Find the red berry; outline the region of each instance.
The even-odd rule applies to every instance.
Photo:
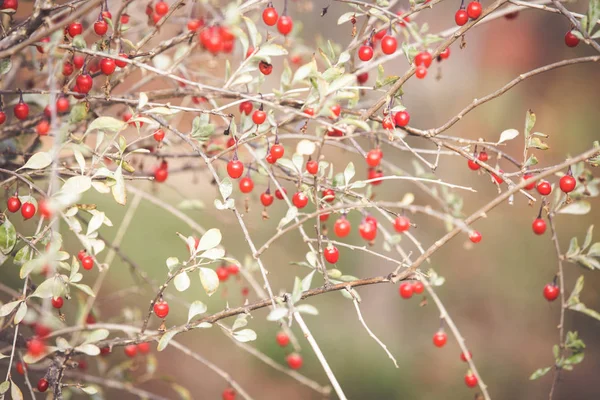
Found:
[[[383,177],[383,172],[374,168],[369,168],[368,171],[368,176],[367,176],[369,180],[374,180],[371,182],[369,182],[373,185],[378,185],[382,183],[382,179],[377,179]]]
[[[187,27],[188,31],[196,32],[202,25],[202,21],[201,21],[197,19],[193,19],[189,21],[188,20]]]
[[[169,11],[169,6],[166,2],[162,1],[159,1],[155,6],[154,10],[158,15],[163,16]]]
[[[94,23],[94,30],[97,35],[102,36],[106,34],[108,30],[108,23],[103,20],[99,20]]]
[[[329,246],[323,250],[323,254],[326,261],[332,264],[338,263],[337,262],[339,258],[339,251],[335,246],[331,245]]]
[[[467,9],[467,13],[470,19],[475,19],[479,18],[482,12],[482,8],[481,4],[477,1],[473,1],[468,4]]]
[[[386,29],[381,29],[381,30],[377,32],[374,36],[374,40],[380,40],[386,35],[387,31]]]
[[[117,67],[122,68],[124,68],[126,65],[127,67],[127,62],[115,59],[114,61]],[[121,58],[128,59],[128,55],[125,53],[120,53],[117,55]]]
[[[78,22],[74,22],[70,24],[67,29],[68,33],[71,37],[74,37],[81,34],[83,30],[82,24]]]
[[[154,171],[154,178],[156,182],[161,183],[166,181],[168,177],[168,170],[164,163],[160,165],[162,166],[157,167]]]
[[[85,60],[85,58],[81,55],[76,55],[74,56],[73,57],[73,64],[75,68],[80,69],[83,67]]]
[[[114,60],[109,58],[103,58],[100,63],[100,68],[103,74],[108,76],[112,74],[115,70],[116,68],[116,64]]]
[[[269,26],[274,26],[277,22],[278,18],[278,14],[275,8],[271,6],[266,8],[263,11],[262,17],[265,24]]]
[[[280,200],[283,200],[284,196],[284,194],[287,195],[287,190],[284,188],[282,188],[283,192],[278,189],[275,192],[275,197]]]
[[[236,393],[234,389],[232,388],[228,388],[224,390],[222,394],[222,400],[235,400],[236,396]]]
[[[359,48],[358,52],[358,56],[360,60],[365,62],[371,60],[373,57],[374,52],[372,46],[368,45],[364,45]]]
[[[236,159],[234,160],[230,160],[227,165],[227,170],[228,174],[232,179],[236,179],[242,176],[242,175],[244,171],[244,166],[242,162]]]
[[[464,379],[467,386],[471,388],[475,387],[477,385],[478,381],[477,377],[473,374],[472,373],[468,373],[465,377]]]
[[[29,202],[25,202],[22,206],[21,209],[21,213],[24,219],[26,220],[32,218],[35,214],[36,210],[35,205]]]
[[[227,268],[228,267],[222,266],[218,266],[215,271],[217,275],[220,282],[223,282],[227,280],[229,276],[229,272]]]
[[[383,155],[381,149],[377,148],[378,149],[373,149],[368,152],[366,156],[366,160],[367,164],[371,167],[375,167],[379,165]]]
[[[394,227],[396,231],[400,233],[403,232],[408,231],[411,225],[410,224],[410,220],[408,217],[404,216],[399,216],[395,219],[394,223]]]
[[[478,243],[481,241],[482,237],[482,235],[477,231],[472,231],[469,235],[469,239],[474,243]]]
[[[76,84],[79,89],[79,92],[84,94],[88,93],[91,89],[93,85],[93,81],[92,77],[88,74],[80,74],[76,79]]]
[[[85,256],[87,255],[87,251],[85,249],[78,251],[77,258],[80,260],[78,261],[82,261]]]
[[[106,10],[101,12],[101,17],[104,19],[112,19],[112,15],[110,11]]]
[[[282,331],[277,333],[276,338],[277,343],[282,347],[286,347],[289,344],[290,340],[289,336],[284,332]]]
[[[573,32],[574,31],[568,31],[565,35],[564,39],[565,43],[568,47],[575,47],[579,44],[580,40]]]
[[[303,192],[298,192],[293,195],[292,202],[298,209],[302,209],[303,208],[307,205],[309,200],[307,195]]]
[[[427,69],[425,66],[421,65],[422,66],[418,66],[415,71],[415,75],[418,79],[422,79],[426,77],[427,73]]]
[[[575,189],[576,185],[576,179],[571,175],[564,175],[560,180],[559,182],[560,188],[564,193],[569,193],[573,191]]]
[[[336,104],[330,107],[330,110],[335,118],[339,117],[341,113],[341,106],[338,104]]]
[[[317,161],[313,160],[309,160],[306,164],[306,171],[311,174],[315,176],[318,172],[318,168],[319,166]]]
[[[94,262],[93,257],[88,255],[88,256],[83,257],[82,261],[81,259],[82,267],[86,270],[90,270],[93,268]]]
[[[289,354],[286,358],[287,365],[292,369],[296,370],[302,367],[303,361],[302,357],[299,354],[295,353],[291,353],[293,354]]]
[[[314,109],[309,107],[304,109],[304,113],[310,116],[314,116]]]
[[[47,380],[48,379],[42,378],[38,381],[37,386],[37,388],[39,392],[46,392],[49,387],[49,384]]]
[[[448,59],[450,55],[450,48],[448,47],[442,51],[438,57],[438,61],[445,60],[443,59]]]
[[[166,318],[169,312],[169,306],[167,302],[161,299],[154,304],[153,310],[155,314],[157,317],[162,319]]]
[[[36,357],[42,354],[43,354],[46,349],[46,345],[45,344],[41,339],[37,338],[34,337],[27,342],[27,350],[30,355],[34,357]]]
[[[23,363],[19,362],[16,364],[16,368],[17,372],[21,375],[24,375],[25,371],[25,368]]]
[[[158,129],[154,132],[153,137],[157,142],[161,142],[165,138],[165,134],[164,130],[160,129]]]
[[[293,27],[293,23],[292,18],[286,15],[282,15],[279,19],[277,23],[277,28],[280,33],[285,36],[286,36],[292,31]]]
[[[325,222],[323,221],[327,221],[330,215],[330,213],[320,213],[319,216],[319,220]],[[323,209],[319,210],[322,211],[323,211]]]
[[[462,26],[466,24],[468,20],[468,15],[467,11],[463,9],[459,9],[455,14],[455,22],[458,26]]]
[[[323,199],[328,202],[331,203],[335,200],[335,192],[332,190],[334,189],[325,189],[324,191],[323,189],[322,195]]]
[[[559,297],[560,293],[560,289],[556,284],[552,283],[545,285],[543,292],[543,294],[547,301],[553,301],[557,299]]]
[[[107,355],[111,353],[111,351],[109,347],[102,347],[100,350],[101,355]]]
[[[74,69],[73,64],[67,61],[66,60],[63,64],[62,74],[66,77],[70,76],[73,73]]]
[[[132,358],[136,356],[137,352],[137,346],[134,344],[129,344],[131,345],[126,345],[124,348],[124,352],[126,356]]]
[[[231,264],[227,266],[227,268],[229,275],[237,275],[239,272],[239,266],[235,264]]]
[[[69,100],[65,97],[59,97],[56,102],[56,111],[59,113],[66,113],[69,109],[70,105]]]
[[[42,120],[36,125],[36,131],[40,136],[44,136],[48,134],[50,129],[50,124],[46,119]]]
[[[21,202],[17,195],[10,197],[7,201],[7,207],[10,212],[13,213],[17,212],[21,207]]]
[[[502,184],[504,181],[502,177],[498,175],[492,173],[492,177],[497,184]],[[503,173],[505,172],[501,169],[497,170],[501,173]]]
[[[416,66],[420,66],[422,65],[426,67],[428,69],[432,62],[432,56],[428,51],[424,51],[419,53],[415,56],[414,62]]]
[[[377,226],[371,222],[365,221],[359,225],[359,232],[361,236],[364,240],[371,241],[372,241],[376,238],[377,230]]]
[[[533,181],[532,182],[526,185],[525,188],[527,190],[532,190],[535,186],[536,188],[536,183],[537,182]],[[526,180],[533,177],[535,175],[531,174],[526,174],[523,176],[523,180]]]
[[[409,282],[402,282],[399,287],[399,292],[401,297],[405,299],[409,299],[412,297],[413,293],[413,285]]]
[[[50,219],[51,218],[53,214],[53,210],[50,206],[49,202],[44,199],[39,202],[39,206],[38,210],[42,218],[46,219]]]
[[[260,199],[262,204],[266,207],[270,206],[273,202],[274,200],[273,196],[269,193],[267,192],[265,192],[261,194]]]
[[[365,72],[358,75],[357,76],[357,81],[359,84],[363,84],[367,82],[369,77],[369,76],[368,72]]]
[[[51,302],[53,307],[57,309],[59,309],[63,307],[64,301],[62,297],[58,297],[56,298],[52,298]]]
[[[264,61],[260,61],[259,64],[259,68],[260,72],[264,75],[270,75],[272,72],[273,68],[272,64],[268,63]]]
[[[387,130],[393,130],[395,125],[395,123],[392,117],[388,116],[385,116],[382,122],[382,127]]]
[[[253,180],[249,177],[245,177],[240,180],[239,184],[239,188],[242,193],[249,193],[253,190],[254,186]]]
[[[412,284],[413,293],[418,294],[419,294],[423,293],[424,289],[424,285],[421,281],[417,281]]]
[[[29,111],[29,105],[21,101],[15,105],[14,110],[14,114],[16,118],[20,120],[24,120],[28,117]]]
[[[150,344],[147,342],[144,342],[137,344],[137,350],[142,354],[148,354],[150,351]]]
[[[442,347],[446,344],[447,340],[447,335],[444,331],[440,330],[433,337],[433,342],[436,347]]]
[[[94,324],[96,323],[96,319],[94,315],[90,313],[90,314],[87,315],[86,320],[86,324]]]
[[[395,114],[394,117],[395,124],[398,126],[403,127],[407,126],[410,120],[410,114],[406,111],[400,111]]]
[[[4,0],[0,9],[4,10],[11,9],[16,11],[18,8],[18,0]]]
[[[0,110],[0,125],[4,124],[4,123],[6,120],[6,116],[5,112]]]
[[[381,48],[383,53],[387,55],[393,54],[396,50],[397,48],[397,41],[395,37],[388,35],[387,35],[382,38],[381,43]]]
[[[350,233],[351,229],[351,225],[349,221],[343,216],[336,220],[336,221],[334,225],[334,231],[337,237],[344,237],[348,235]]]
[[[543,180],[538,183],[537,188],[538,193],[544,196],[548,196],[551,193],[552,189],[552,188],[549,182]]]
[[[466,352],[468,353],[464,353],[464,352],[460,354],[460,357],[462,361],[467,362],[467,361],[472,359],[472,355],[470,351]]]
[[[546,230],[546,223],[543,219],[539,218],[538,218],[533,221],[532,226],[533,232],[538,235],[543,235]]]
[[[472,160],[468,160],[468,167],[472,170],[476,170],[480,169],[480,166],[476,162]]]
[[[487,162],[489,158],[489,156],[486,151],[481,151],[478,156],[478,159],[483,162]]]
[[[273,164],[277,161],[275,157],[270,153],[268,154],[267,155],[265,159],[266,159],[266,160],[269,164]]]
[[[260,125],[265,122],[266,118],[266,114],[264,111],[260,110],[255,110],[252,117],[253,122],[257,125]]]
[[[283,157],[285,152],[284,148],[281,144],[275,143],[270,149],[270,153],[275,159],[279,159]]]
[[[245,101],[239,104],[239,110],[242,114],[242,112],[247,115],[249,115],[253,108],[253,104],[249,101]]]

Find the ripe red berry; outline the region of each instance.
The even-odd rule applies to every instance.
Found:
[[[458,26],[462,26],[466,24],[468,21],[468,15],[467,11],[463,9],[460,9],[456,11],[455,16],[455,22]]]
[[[25,371],[25,368],[23,363],[22,362],[18,362],[16,365],[16,369],[17,371],[20,375],[24,375]]]
[[[442,51],[438,57],[438,61],[445,60],[443,59],[448,59],[450,55],[450,48],[448,47]]]
[[[442,347],[446,344],[447,340],[447,335],[444,331],[440,330],[441,331],[436,332],[433,337],[433,342],[436,347]]]
[[[306,164],[306,171],[311,174],[315,176],[318,172],[318,168],[319,166],[317,161],[313,160],[309,160]]]
[[[473,374],[469,372],[469,373],[466,374],[464,380],[465,380],[465,384],[470,388],[471,388],[475,387],[478,383],[478,381],[477,377]]]
[[[332,106],[331,105],[330,110],[335,118],[339,117],[341,113],[341,106],[338,104],[336,104]]]
[[[47,380],[48,379],[42,378],[38,381],[37,386],[37,388],[39,392],[46,392],[49,387],[49,384]]]
[[[269,6],[263,10],[262,17],[265,24],[269,26],[274,26],[277,22],[278,18],[278,14],[275,8],[271,5]]]
[[[543,294],[547,301],[553,301],[557,299],[560,294],[560,289],[556,284],[552,283],[545,285],[543,292]]]
[[[482,237],[482,236],[480,233],[480,232],[473,230],[469,235],[469,239],[474,243],[478,243],[481,241]]]
[[[126,345],[124,348],[124,352],[127,357],[132,358],[136,356],[137,352],[137,346],[134,344],[129,344],[131,345]]]
[[[25,202],[22,206],[21,209],[21,213],[24,219],[26,220],[32,218],[35,214],[36,210],[35,205],[29,202]]]
[[[399,216],[395,219],[394,223],[394,227],[396,231],[400,233],[403,232],[408,231],[411,225],[410,224],[410,220],[408,217],[404,216]]]
[[[252,116],[252,118],[253,122],[257,125],[260,125],[264,123],[266,119],[266,114],[264,111],[260,110],[255,110]]]
[[[234,389],[232,388],[227,388],[223,391],[222,396],[222,400],[235,400],[236,396],[236,393]]]
[[[115,70],[116,68],[116,64],[114,60],[109,58],[103,58],[100,63],[100,68],[103,74],[108,76],[112,74]]]
[[[137,344],[137,350],[142,354],[148,354],[150,351],[150,344],[147,342],[144,342]]]
[[[67,29],[68,34],[72,37],[74,37],[81,34],[83,30],[82,24],[78,22],[74,22],[70,24]]]
[[[398,126],[403,127],[407,126],[410,120],[410,114],[406,111],[400,111],[395,114],[394,117],[395,124]]]
[[[369,76],[368,72],[365,72],[358,75],[357,76],[357,81],[359,84],[363,84],[367,82],[369,77]]]
[[[196,32],[203,24],[201,20],[195,19],[193,19],[188,21],[187,26],[188,31]]]
[[[423,293],[424,289],[424,285],[421,281],[417,281],[412,284],[413,293],[418,294],[419,294]]]
[[[51,302],[53,307],[57,309],[59,309],[63,307],[64,301],[62,297],[58,297],[56,298],[52,298]]]
[[[415,75],[418,79],[422,79],[426,77],[427,73],[427,69],[425,66],[421,65],[422,66],[418,66],[415,71]]]
[[[480,166],[476,162],[472,160],[468,160],[468,166],[470,169],[475,171],[476,170],[480,169]]]
[[[285,36],[286,36],[292,31],[293,27],[293,23],[292,18],[286,15],[282,15],[279,19],[277,23],[277,28],[280,33]]]
[[[320,213],[319,216],[319,220],[323,222],[328,220],[330,213]],[[324,209],[319,210],[321,211]]]
[[[78,261],[82,261],[85,256],[87,255],[87,251],[84,249],[83,249],[78,252],[77,257],[80,260]]]
[[[82,267],[86,270],[90,270],[93,268],[94,262],[93,257],[88,255],[84,257],[81,259]]]
[[[381,43],[381,48],[383,53],[387,55],[393,54],[396,50],[397,48],[397,41],[395,37],[388,35],[387,35],[382,38]]]
[[[21,207],[21,202],[17,195],[10,197],[7,201],[7,207],[10,212],[13,213],[17,212]]]
[[[24,120],[28,117],[29,111],[29,106],[21,100],[20,102],[15,105],[14,110],[14,114],[16,118],[20,120]]]
[[[292,202],[298,209],[302,209],[303,208],[307,205],[309,200],[307,195],[303,192],[298,192],[293,195]]]
[[[546,223],[543,219],[539,218],[538,218],[533,221],[532,226],[533,232],[538,235],[543,235],[546,230]]]
[[[359,48],[358,52],[358,56],[360,60],[365,62],[371,60],[373,57],[374,52],[372,46],[368,45],[364,45]]]
[[[117,67],[122,68],[124,68],[126,65],[127,67],[127,62],[115,59],[114,61]],[[117,55],[121,58],[123,58],[128,59],[128,55],[125,53],[120,53]]]
[[[260,72],[264,75],[269,75],[271,74],[273,69],[273,65],[264,61],[260,61],[259,64],[259,68]]]
[[[245,177],[240,180],[239,184],[239,188],[242,193],[249,193],[253,190],[254,186],[253,180],[249,177]]]
[[[568,47],[575,47],[579,44],[580,40],[573,32],[574,31],[568,31],[565,35],[564,39],[565,43]]]
[[[331,203],[335,200],[335,192],[332,190],[334,189],[325,189],[324,191],[323,189],[322,195],[323,199],[328,202]]]
[[[101,12],[101,17],[104,19],[112,19],[112,15],[110,11],[106,10]]]
[[[377,179],[383,177],[383,172],[374,168],[369,168],[368,170],[368,174],[367,178],[374,181],[370,182],[373,185],[378,185],[382,183],[382,179]]]
[[[222,266],[218,266],[215,271],[220,282],[223,282],[227,280],[229,276],[229,272],[227,268],[228,267]]]
[[[551,193],[552,189],[552,188],[549,182],[543,180],[539,182],[536,188],[537,188],[538,193],[544,196],[548,196]]]
[[[4,0],[0,9],[5,10],[11,9],[16,11],[18,8],[18,0]]]
[[[314,116],[314,110],[315,109],[308,107],[304,109],[304,113],[310,116]]]
[[[94,23],[94,29],[95,33],[99,36],[102,36],[106,34],[108,30],[108,23],[103,20],[99,20]]]
[[[40,339],[36,337],[34,337],[27,342],[27,351],[31,356],[36,357],[42,354],[43,354],[46,349],[46,346],[44,342]]]
[[[487,162],[489,158],[489,156],[487,152],[485,151],[481,151],[478,156],[478,159],[483,162]]]
[[[460,359],[465,362],[466,362],[471,359],[472,359],[472,355],[470,351],[469,351],[466,353],[462,352],[460,355]]]
[[[377,230],[377,226],[371,222],[365,221],[359,225],[359,233],[363,239],[368,241],[372,241],[376,238]]]
[[[284,188],[282,188],[283,192],[278,189],[275,192],[275,197],[280,200],[283,200],[284,196],[284,194],[287,195],[287,190]]]
[[[323,250],[323,254],[326,261],[332,264],[338,263],[337,262],[339,258],[339,251],[335,246],[331,245],[330,245]]]
[[[560,188],[564,193],[569,193],[573,191],[575,189],[576,185],[576,179],[571,175],[564,175],[560,180],[559,182]]]
[[[50,124],[46,119],[42,119],[36,126],[36,131],[40,136],[44,136],[48,134],[50,129]]]
[[[417,54],[414,59],[414,62],[416,66],[424,66],[427,68],[429,68],[432,62],[432,56],[428,51],[424,51]]]
[[[282,158],[284,155],[285,151],[284,147],[280,144],[276,143],[270,149],[270,153],[275,159],[276,160]]]
[[[526,185],[525,188],[527,190],[532,190],[535,186],[536,188],[536,183],[537,182],[533,181],[532,182]],[[523,176],[523,180],[526,180],[534,176],[533,174],[526,174]]]
[[[289,354],[286,358],[287,365],[292,369],[296,370],[302,367],[303,361],[302,357],[299,354],[295,353],[291,353],[293,354]]]
[[[286,347],[289,344],[290,340],[289,336],[284,332],[282,331],[277,333],[276,338],[277,343],[282,347]]]
[[[164,16],[169,10],[169,6],[166,2],[162,1],[159,1],[155,6],[154,11],[160,16]]]
[[[481,4],[477,1],[473,1],[468,4],[467,9],[467,13],[470,19],[475,19],[479,18],[482,12],[482,8]]]
[[[91,89],[93,85],[93,81],[92,77],[88,74],[80,74],[76,79],[76,85],[78,88],[80,93],[84,94],[88,93]]]
[[[248,115],[252,112],[253,106],[251,102],[249,101],[245,101],[239,104],[239,110],[240,112],[245,114]]]
[[[165,319],[169,312],[169,306],[167,302],[161,299],[154,304],[153,310],[155,314],[158,318]]]
[[[339,237],[344,237],[348,235],[350,233],[351,229],[351,225],[349,221],[343,216],[336,220],[336,221],[334,225],[334,233]]]
[[[395,123],[392,117],[388,116],[385,116],[382,122],[382,127],[387,130],[393,130],[395,125]]]
[[[491,173],[492,177],[497,184],[502,184],[504,181],[502,177],[498,175]],[[501,169],[497,170],[501,173],[503,173],[505,172]]]
[[[73,73],[74,69],[73,64],[67,61],[66,60],[63,64],[62,73],[65,77],[67,77],[71,75]]]
[[[239,270],[239,266],[236,264],[231,264],[227,266],[228,274],[234,276],[238,274],[240,269]]]
[[[0,125],[4,124],[4,123],[6,120],[6,116],[5,112],[0,110]]]
[[[260,199],[262,204],[266,207],[270,206],[273,202],[274,200],[273,196],[269,193],[267,192],[265,192],[261,194]]]
[[[81,55],[76,55],[74,56],[73,57],[73,64],[76,69],[80,69],[83,67],[85,60],[85,58]]]
[[[56,111],[61,114],[64,113],[68,112],[70,105],[69,100],[65,97],[59,97],[56,102]]]
[[[383,154],[380,148],[376,148],[369,151],[366,156],[366,160],[367,164],[371,167],[377,167],[380,163],[381,160],[383,156]]]
[[[168,177],[168,170],[165,162],[158,167],[154,170],[154,178],[156,182],[161,183],[166,181]]]
[[[159,128],[154,132],[153,137],[157,142],[159,142],[163,141],[165,137],[165,131]]]
[[[227,171],[229,176],[233,179],[237,179],[242,176],[242,175],[244,171],[244,166],[242,162],[236,159],[232,160],[230,160],[227,165]]]
[[[409,282],[402,282],[399,287],[399,293],[401,297],[405,299],[409,299],[412,297],[413,293],[413,285]]]

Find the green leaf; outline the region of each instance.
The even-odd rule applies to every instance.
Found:
[[[532,110],[528,110],[526,115],[525,128],[524,134],[526,139],[528,138],[534,126],[536,121],[536,117],[535,112],[534,114]]]
[[[594,243],[589,249],[587,253],[588,256],[593,257],[600,257],[600,242],[596,242],[598,243]]]
[[[62,192],[69,194],[80,194],[85,192],[91,188],[92,181],[90,177],[86,176],[75,176],[68,179],[65,183],[61,189],[61,193]]]
[[[72,107],[69,117],[69,119],[70,123],[75,124],[80,122],[86,119],[88,114],[88,108],[86,104],[84,103],[79,103]]]
[[[257,334],[251,329],[244,329],[242,330],[233,332],[233,337],[240,342],[246,342],[253,341],[257,339]]]
[[[84,343],[96,343],[101,341],[105,339],[109,336],[109,331],[106,329],[96,329],[98,330],[91,331],[86,337]]]
[[[23,301],[20,300],[11,302],[5,304],[0,307],[0,317],[4,317],[8,315],[13,312],[13,310]]]
[[[312,315],[318,315],[318,312],[317,308],[309,304],[301,304],[295,307],[296,311],[307,314]]]
[[[188,313],[188,317],[187,322],[189,323],[192,319],[198,315],[205,313],[207,310],[207,306],[202,302],[198,300],[195,300],[190,306]]]
[[[93,344],[82,344],[82,345],[75,347],[75,350],[91,356],[96,356],[100,354],[100,348],[97,346]]]
[[[17,171],[24,169],[31,169],[36,170],[45,168],[52,163],[52,158],[50,154],[46,152],[39,152],[32,155],[28,160],[26,164],[16,170]]]
[[[209,268],[200,267],[199,273],[202,285],[208,296],[210,296],[215,293],[219,286],[219,280],[217,275],[215,271]]]
[[[17,265],[22,265],[29,261],[33,258],[33,251],[27,244],[19,250],[17,252],[14,258],[14,263]]]
[[[13,249],[16,244],[17,240],[16,230],[13,224],[9,220],[6,216],[4,223],[0,227],[0,251],[6,255],[10,253]]]
[[[344,174],[345,185],[348,185],[355,174],[355,168],[353,163],[351,161],[346,167],[343,174]]]
[[[98,388],[94,386],[87,386],[85,387],[80,387],[81,390],[85,393],[89,395],[94,395],[98,393]]]
[[[210,136],[214,133],[215,129],[214,125],[205,120],[200,117],[195,117],[192,123],[192,127],[191,136],[195,139],[201,142],[204,142],[208,140]]]
[[[180,292],[182,292],[188,289],[190,285],[190,279],[187,273],[188,272],[180,272],[174,279],[174,285],[176,289]]]
[[[530,167],[538,164],[538,159],[534,156],[536,155],[531,155],[527,160],[525,163],[524,167]]]
[[[277,321],[287,316],[289,311],[287,308],[281,307],[276,307],[268,314],[267,319],[269,321]]]
[[[258,51],[255,55],[255,57],[260,58],[275,56],[280,56],[287,55],[288,51],[283,47],[276,44],[271,43],[260,46]]]
[[[559,209],[558,213],[562,214],[583,215],[588,214],[591,209],[591,204],[586,201],[576,201],[560,209]]]
[[[213,228],[207,231],[200,239],[199,243],[196,250],[198,252],[203,251],[214,248],[220,244],[222,239],[222,235],[219,229]]]
[[[219,189],[222,196],[224,200],[227,200],[232,193],[233,189],[232,181],[227,177],[223,179],[219,185]]]
[[[302,292],[302,281],[297,277],[295,277],[293,289],[292,294],[292,304],[294,304],[298,302],[301,298]]]
[[[71,282],[70,284],[80,290],[92,297],[95,297],[95,295],[93,291],[89,286],[85,284],[73,283]]]
[[[579,297],[582,290],[584,286],[584,277],[585,276],[581,275],[576,282],[575,286],[569,297],[567,301],[567,306],[569,307],[576,304],[580,303]]]
[[[544,367],[546,368],[541,368],[537,370],[531,375],[529,379],[532,380],[534,380],[538,379],[548,373],[551,369],[551,367]]]
[[[16,312],[14,317],[13,322],[15,325],[20,323],[22,321],[26,314],[28,308],[26,302],[22,302]]]
[[[502,132],[498,141],[496,144],[500,144],[513,139],[515,138],[519,135],[519,131],[515,129],[509,129]]]
[[[114,133],[118,132],[128,125],[127,123],[112,117],[102,116],[92,121],[88,126],[86,132],[86,136],[90,132],[94,130],[100,130],[108,132],[114,132]]]
[[[234,331],[241,328],[245,327],[248,323],[247,318],[248,320],[248,315],[246,314],[239,314],[236,318],[232,326],[231,330]]]
[[[294,205],[287,210],[286,214],[280,221],[278,225],[278,229],[281,229],[295,218],[296,218],[298,214],[298,210]]]
[[[593,235],[593,231],[594,225],[590,225],[590,227],[588,228],[584,242],[582,246],[583,249],[585,250],[591,243]],[[589,251],[588,254],[589,256]]]
[[[9,390],[10,386],[10,381],[5,381],[0,384],[0,394],[4,394],[5,393]]]
[[[19,387],[11,379],[11,394],[12,400],[24,400],[23,395]]]
[[[538,137],[530,137],[527,143],[527,148],[534,148],[542,150],[546,150],[550,147]]]
[[[178,332],[177,330],[172,330],[165,332],[161,337],[158,344],[157,349],[159,352],[165,349],[170,341]]]
[[[30,296],[31,297],[48,298],[53,297],[54,290],[54,286],[56,278],[52,277],[42,282]],[[63,283],[58,282],[61,284]]]
[[[113,196],[115,200],[118,204],[125,205],[127,200],[127,196],[126,192],[125,183],[122,171],[122,167],[123,166],[119,165],[114,173],[115,184],[111,188]]]
[[[302,280],[301,285],[301,289],[304,293],[304,291],[308,291],[310,288],[313,277],[315,273],[315,270],[314,270],[311,272]]]
[[[2,75],[6,74],[10,71],[12,67],[12,63],[10,57],[5,57],[7,58],[0,59],[0,75]]]
[[[569,365],[574,365],[578,364],[582,362],[584,358],[584,353],[582,352],[578,353],[576,353],[567,358],[564,362]]]
[[[580,312],[593,318],[600,321],[600,313],[588,308],[582,303],[578,303],[571,306],[569,306],[568,309]]]

